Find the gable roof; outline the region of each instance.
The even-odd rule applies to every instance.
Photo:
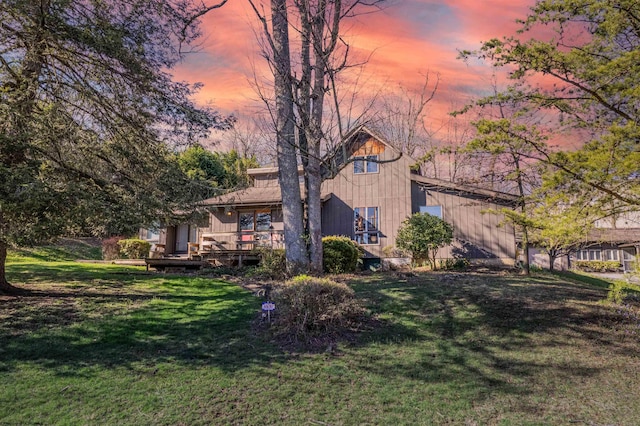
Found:
[[[203,200],[199,204],[202,206],[211,206],[222,207],[231,206],[235,207],[242,206],[269,206],[282,204],[281,188],[277,185],[272,186],[260,187],[250,187]]]
[[[416,174],[411,174],[411,180],[416,183],[422,188],[455,195],[492,202],[510,207],[516,206],[519,201],[519,197],[515,195],[503,192],[474,187],[469,185],[455,183],[434,178],[430,178]]]
[[[250,187],[232,192],[222,195],[206,199],[200,202],[199,205],[205,207],[231,207],[235,208],[239,207],[270,206],[277,206],[282,205],[282,197],[279,185],[258,187]],[[326,201],[332,194],[321,193],[322,201]],[[304,194],[304,187],[302,184],[300,187],[301,194]]]
[[[394,152],[397,158],[384,162],[394,161],[406,155],[386,141],[384,137],[363,124],[354,128],[347,133],[340,143],[325,155],[322,160],[322,175],[323,179],[329,179],[334,177],[349,163],[348,158],[356,152],[361,145],[368,140],[372,138]]]
[[[323,178],[328,179],[332,178],[349,163],[344,157],[345,151],[348,158],[366,141],[373,138],[397,154],[398,159],[403,156],[402,152],[391,145],[379,134],[364,125],[360,125],[347,133],[342,143],[325,156],[322,162],[323,172]],[[423,188],[470,198],[487,201],[510,207],[516,206],[520,198],[512,194],[455,183],[438,179],[425,177],[417,174],[411,174],[411,180]],[[279,185],[262,187],[251,187],[207,199],[199,203],[202,206],[231,207],[256,206],[274,206],[283,204]],[[262,168],[250,169],[250,175],[277,174],[277,167],[266,167]],[[332,195],[323,192],[321,196],[324,201]],[[301,184],[301,194],[305,190]],[[346,151],[342,150],[346,145]],[[409,161],[413,160],[408,156]]]

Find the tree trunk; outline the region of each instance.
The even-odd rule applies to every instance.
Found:
[[[554,266],[555,260],[557,256],[551,252],[548,253],[549,261],[549,269],[552,273],[554,270]]]
[[[0,294],[13,294],[18,293],[19,289],[13,286],[7,281],[6,276],[6,271],[5,264],[6,266],[7,249],[7,245],[4,241],[0,240]]]
[[[308,221],[310,241],[310,262],[311,270],[315,273],[321,273],[323,269],[322,235],[321,228],[321,185],[320,162],[317,157],[313,156],[309,159],[308,172],[308,180],[309,184],[308,191]]]
[[[523,265],[525,274],[530,276],[530,269],[529,256],[530,248],[528,234],[528,228],[525,224],[525,226],[523,226],[523,239],[522,244],[523,242],[524,258],[524,263]]]
[[[319,0],[315,14],[311,18],[310,27],[313,57],[313,83],[311,96],[310,113],[308,132],[309,161],[307,170],[309,198],[308,204],[311,270],[319,274],[323,269],[323,258],[321,220],[321,187],[322,181],[320,160],[323,135],[322,125],[324,112],[323,108],[326,89],[326,77],[330,71],[329,58],[335,50],[339,34],[342,6],[341,0],[333,0],[333,16],[328,18],[327,0]],[[325,37],[325,29],[329,30],[328,37]],[[309,5],[306,10],[310,10]]]
[[[288,29],[287,0],[271,0],[275,75],[274,88],[276,100],[276,137],[279,174],[279,180],[282,196],[285,246],[286,250],[287,270],[289,274],[294,275],[307,271],[309,263],[304,241],[303,210],[298,177],[298,168],[295,141],[295,120],[293,107],[294,103],[292,89]]]
[[[527,217],[525,193],[522,170],[520,167],[520,155],[512,149],[511,154],[514,162],[516,174],[517,172],[516,178],[520,200],[520,206],[524,217]],[[529,243],[528,228],[525,223],[523,226],[523,241],[522,241],[524,253],[524,271],[526,275],[530,275],[529,251],[530,251]]]

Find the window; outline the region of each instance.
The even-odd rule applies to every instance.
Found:
[[[146,229],[144,239],[147,240],[154,241],[159,239],[159,230],[155,229]]]
[[[241,212],[238,217],[239,223],[239,231],[269,231],[271,224],[271,210],[257,210],[255,211],[245,212]]]
[[[365,156],[355,157],[354,162],[354,174],[374,173],[378,172],[378,155],[371,155]]]
[[[603,260],[612,261],[618,261],[619,257],[618,250],[614,249],[608,249],[603,251]]]
[[[576,260],[591,261],[610,260],[615,261],[619,260],[618,250],[614,249],[600,250],[602,249],[587,249],[583,250],[580,250],[575,253]]]
[[[354,233],[356,242],[363,244],[379,244],[379,235],[378,226],[379,220],[378,211],[378,207],[358,207],[354,209]]]
[[[440,205],[433,205],[431,206],[420,206],[420,213],[435,216],[441,219],[443,218],[442,210],[442,206]]]

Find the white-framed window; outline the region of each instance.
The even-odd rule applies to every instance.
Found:
[[[429,214],[433,216],[435,216],[441,219],[443,219],[442,206],[440,205],[431,205],[429,206],[421,206],[419,207],[420,211],[420,213],[425,214]]]
[[[609,260],[618,260],[616,259],[609,259],[605,256],[617,256],[617,250],[615,254],[607,253],[613,250],[589,249],[584,249],[576,252],[575,256],[577,260],[592,261]]]
[[[354,231],[355,241],[362,245],[371,244],[379,244],[379,222],[378,207],[356,207],[354,210]]]
[[[619,261],[619,254],[617,249],[607,249],[603,251],[603,260],[610,261]]]
[[[355,157],[353,162],[354,166],[354,174],[374,173],[378,173],[378,155],[369,155],[367,156],[363,156]]]

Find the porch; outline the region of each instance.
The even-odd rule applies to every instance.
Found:
[[[263,231],[215,232],[203,232],[196,235],[195,241],[189,241],[186,245],[186,251],[167,253],[165,244],[156,244],[149,257],[146,261],[147,267],[163,270],[170,268],[199,269],[205,266],[242,266],[248,262],[257,262],[259,258],[255,250],[260,248],[279,249],[284,249],[284,231],[273,230]]]

